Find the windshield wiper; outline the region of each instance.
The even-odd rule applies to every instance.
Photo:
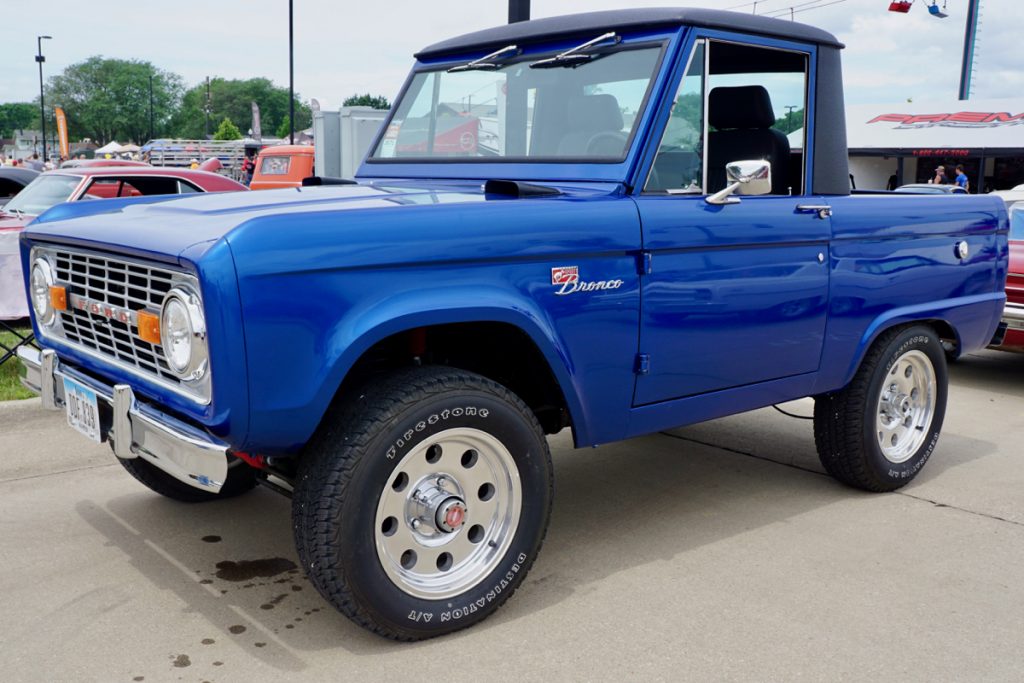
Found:
[[[554,57],[541,60],[530,64],[530,68],[552,68],[566,66],[575,67],[596,58],[600,55],[586,54],[587,50],[608,45],[615,45],[621,42],[621,37],[614,32],[609,32],[559,54]]]
[[[471,61],[466,64],[452,67],[447,70],[448,73],[476,70],[483,70],[496,69],[500,68],[500,64],[493,61],[505,56],[513,57],[518,55],[522,52],[515,44],[509,45],[476,60]]]

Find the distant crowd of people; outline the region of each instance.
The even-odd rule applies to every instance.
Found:
[[[54,160],[43,161],[38,153],[34,153],[28,157],[21,159],[10,157],[0,154],[0,166],[15,167],[21,167],[42,172],[59,168],[69,159],[63,156],[58,159]],[[116,158],[139,161],[149,163],[149,157],[148,153],[140,156],[137,152],[134,154],[126,154],[120,155]],[[72,158],[79,160],[83,160],[87,158],[85,154],[80,154]],[[107,154],[102,158],[109,159],[115,159],[114,155]]]
[[[39,157],[38,153],[34,153],[30,157],[23,159],[7,158],[2,154],[0,154],[0,165],[11,167],[22,167],[38,171],[51,170],[55,167],[52,161],[44,163]]]

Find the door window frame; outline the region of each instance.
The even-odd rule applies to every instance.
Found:
[[[707,84],[711,53],[715,42],[732,44],[799,53],[806,57],[805,66],[803,157],[802,163],[803,171],[801,192],[793,195],[806,197],[813,194],[814,123],[815,116],[817,62],[817,45],[765,37],[714,30],[692,29],[681,45],[679,58],[660,101],[646,149],[642,155],[630,194],[647,197],[689,198],[709,196],[707,192],[700,194],[675,194],[645,191],[662,140],[666,132],[673,102],[690,66],[698,43],[704,40],[704,100],[702,116],[703,131],[702,189],[706,189],[708,179],[707,156],[708,149],[707,112],[710,92]],[[783,195],[762,195],[769,198]]]

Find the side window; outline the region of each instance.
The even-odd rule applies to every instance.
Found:
[[[645,188],[646,192],[661,192],[702,194],[704,183],[703,165],[704,149],[704,79],[706,43],[702,40],[697,43],[691,56],[689,65],[674,99],[670,116]]]
[[[708,194],[722,190],[727,184],[725,166],[732,162],[746,160],[766,160],[771,163],[772,195],[799,195],[805,192],[804,165],[804,115],[806,110],[808,53],[716,41],[698,42],[673,105],[673,110],[645,189],[649,192]],[[698,126],[702,136],[696,137],[684,129],[683,121]],[[699,171],[691,166],[695,163],[701,164]],[[691,111],[699,102],[700,110]]]
[[[178,194],[196,193],[201,191],[191,184],[181,180],[177,180],[177,186]]]

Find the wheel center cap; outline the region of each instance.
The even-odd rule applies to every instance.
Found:
[[[435,518],[438,528],[443,531],[451,533],[462,527],[465,522],[467,510],[465,504],[461,499],[453,497],[446,500],[438,509]]]

